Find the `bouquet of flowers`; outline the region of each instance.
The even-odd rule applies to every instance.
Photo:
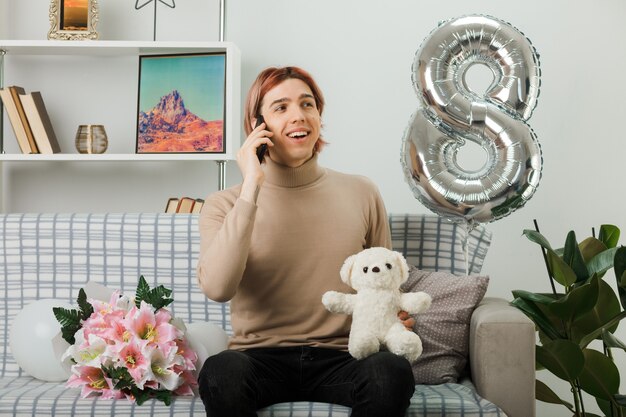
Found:
[[[63,338],[71,345],[64,354],[64,359],[72,357],[72,374],[67,382],[67,387],[81,387],[83,399],[93,393],[109,399],[126,398],[140,405],[150,398],[155,398],[170,406],[172,395],[193,395],[192,388],[196,383],[193,373],[197,356],[189,346],[184,336],[184,324],[176,321],[165,307],[172,302],[170,290],[162,286],[151,289],[142,275],[138,284],[134,301],[115,290],[108,302],[91,299],[87,299],[85,291],[81,288],[77,301],[79,309],[73,310],[57,307],[52,310],[60,323]]]

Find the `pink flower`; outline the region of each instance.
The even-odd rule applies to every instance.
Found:
[[[124,317],[125,311],[111,304],[95,300],[90,300],[90,302],[94,308],[94,311],[88,319],[84,321],[83,326],[85,330],[85,338],[90,334],[95,334],[101,337],[106,338],[114,337],[116,333],[123,333],[123,331],[120,327],[121,321]]]
[[[85,398],[93,393],[98,393],[104,396],[117,395],[117,394],[111,392],[113,389],[112,381],[104,375],[102,369],[88,366],[77,366],[72,369],[73,373],[70,377],[66,385],[68,387],[82,387],[81,393],[81,397]]]
[[[100,337],[102,333],[107,330],[107,325],[105,321],[105,316],[98,313],[94,312],[88,319],[84,321],[83,326],[84,336],[86,340],[91,333]]]
[[[93,306],[94,311],[92,315],[103,316],[107,314],[113,310],[114,302],[107,302],[95,299],[90,299],[87,301]],[[116,289],[113,293],[110,300],[118,299],[120,293]]]
[[[150,305],[142,301],[138,310],[136,307],[131,308],[123,322],[128,331],[140,339],[163,346],[182,336],[182,332],[169,323],[171,319],[171,315],[165,310],[161,309],[155,314]]]
[[[195,365],[198,359],[197,355],[190,347],[186,340],[186,339],[181,338],[177,339],[176,338],[177,354],[183,358],[186,369],[192,370],[196,369]]]
[[[123,346],[117,355],[120,364],[126,368],[139,389],[143,389],[146,381],[146,375],[150,364],[142,351],[142,345],[136,340],[132,340]]]
[[[184,396],[189,396],[194,395],[192,388],[197,386],[197,381],[193,374],[190,370],[185,370],[181,367],[175,365],[174,370],[175,372],[179,373],[180,377],[183,382],[174,392],[174,394]]]
[[[125,315],[125,311],[121,310],[115,310],[103,317],[104,322],[103,326],[104,328],[99,332],[102,337],[110,341],[119,342],[123,341],[127,330],[124,325],[123,320]]]

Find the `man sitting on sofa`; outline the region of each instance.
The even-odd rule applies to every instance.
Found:
[[[248,136],[236,157],[244,180],[240,185],[215,193],[207,198],[199,219],[201,242],[197,273],[200,287],[208,298],[223,302],[230,301],[233,333],[228,350],[207,359],[199,375],[199,391],[209,417],[255,416],[258,409],[280,402],[307,401],[334,403],[352,407],[352,417],[403,417],[414,390],[414,378],[407,359],[382,351],[357,362],[347,351],[350,316],[329,313],[321,302],[322,294],[330,290],[345,292],[352,290],[339,280],[339,270],[346,258],[368,247],[392,247],[386,211],[378,190],[368,178],[338,172],[318,166],[318,154],[326,143],[321,136],[321,119],[325,100],[316,83],[308,73],[297,67],[268,68],[260,73],[250,89],[245,106],[244,128]],[[265,143],[266,153],[257,157],[257,151]]]

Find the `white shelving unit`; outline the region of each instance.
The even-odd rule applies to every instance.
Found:
[[[111,162],[118,161],[204,161],[211,160],[219,162],[231,160],[234,158],[228,157],[223,154],[132,154],[113,153],[93,154],[64,153],[50,154],[15,154],[0,154],[0,161],[19,161],[23,162],[48,161],[64,161],[69,162],[92,161],[107,161]]]
[[[5,73],[5,68],[13,57],[20,60],[23,56],[29,61],[29,72],[41,70],[43,75],[49,76],[46,72],[45,64],[33,70],[31,63],[38,59],[44,60],[50,58],[56,62],[56,70],[59,71],[58,62],[65,56],[71,57],[71,65],[76,65],[77,60],[104,57],[131,59],[137,58],[137,67],[140,55],[158,55],[190,53],[226,53],[225,129],[225,149],[224,153],[180,154],[135,154],[134,148],[135,137],[121,138],[130,150],[119,152],[119,145],[115,152],[100,154],[79,154],[75,149],[62,146],[63,153],[50,155],[36,154],[5,153],[7,140],[14,140],[3,133],[10,130],[10,122],[2,109],[4,129],[0,129],[0,188],[0,208],[5,212],[3,203],[4,189],[2,179],[3,163],[15,163],[44,161],[55,162],[107,161],[113,162],[166,161],[215,161],[218,165],[218,188],[224,188],[225,180],[225,161],[234,160],[241,141],[240,118],[240,95],[241,73],[239,49],[231,42],[180,42],[88,41],[24,40],[0,40],[0,88],[13,83],[12,77]],[[102,83],[115,82],[115,80],[101,80]],[[109,150],[113,139],[109,136]],[[134,131],[135,126],[129,127],[128,131]]]

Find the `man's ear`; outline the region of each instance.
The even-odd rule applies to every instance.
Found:
[[[340,273],[341,280],[348,285],[351,286],[351,275],[353,266],[356,259],[356,255],[350,255],[344,262],[344,263],[341,268]]]

